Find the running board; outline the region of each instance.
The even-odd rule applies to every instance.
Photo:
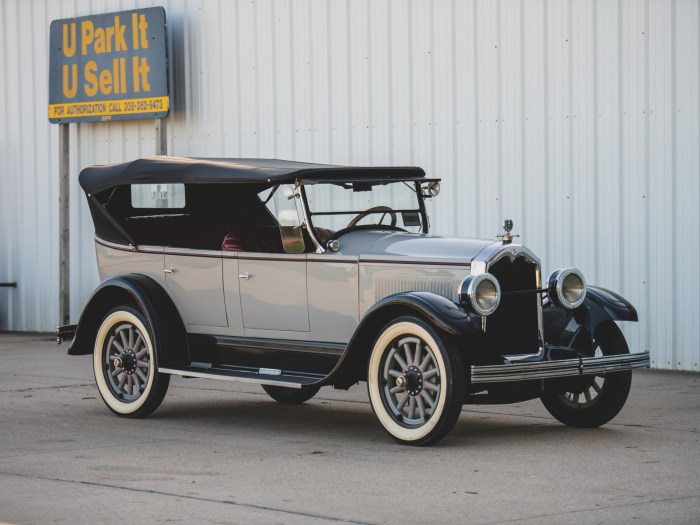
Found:
[[[273,369],[257,369],[229,367],[223,368],[212,368],[191,366],[189,367],[161,367],[157,370],[161,373],[180,376],[239,382],[286,387],[300,389],[304,386],[313,384],[321,380],[325,376],[306,374],[301,374]]]
[[[547,379],[563,377],[572,377],[584,375],[595,375],[642,368],[650,368],[650,356],[649,352],[632,354],[614,355],[599,357],[588,357],[551,361],[529,362],[520,362],[497,365],[471,366],[471,384],[523,381],[537,379]]]

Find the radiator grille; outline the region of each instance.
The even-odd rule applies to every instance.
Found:
[[[491,265],[488,271],[498,279],[503,295],[499,306],[495,313],[486,320],[486,335],[496,346],[502,355],[510,355],[536,353],[539,349],[540,344],[539,329],[539,310],[538,306],[541,299],[540,295],[535,293],[509,295],[508,292],[528,290],[535,290],[537,286],[536,274],[537,270],[537,264],[522,257],[518,257],[513,261],[506,257]]]

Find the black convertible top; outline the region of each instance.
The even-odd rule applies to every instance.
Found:
[[[425,177],[425,172],[420,167],[354,167],[307,163],[273,159],[236,159],[153,157],[118,164],[90,166],[82,170],[79,176],[79,183],[87,194],[96,193],[120,185],[138,183],[290,183],[299,179],[308,183],[330,181],[365,181],[420,180]]]

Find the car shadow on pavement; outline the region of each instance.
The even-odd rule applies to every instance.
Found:
[[[245,400],[236,399],[166,400],[160,408],[147,419],[187,424],[194,423],[205,432],[229,426],[234,426],[241,430],[249,429],[256,432],[285,432],[289,434],[299,433],[305,436],[312,435],[321,437],[325,439],[334,436],[341,438],[354,437],[364,440],[379,440],[385,437],[371,410],[368,405],[361,404],[357,407],[344,407],[342,402],[320,400],[316,400],[299,405],[285,405],[261,397],[261,399]]]
[[[261,399],[168,399],[148,420],[162,424],[191,427],[193,423],[202,430],[203,435],[231,427],[242,433],[286,433],[288,437],[322,442],[351,439],[369,443],[385,442],[392,443],[391,438],[383,432],[368,403],[318,399],[299,405],[285,405],[261,397]],[[625,428],[608,426],[596,429],[578,429],[565,426],[552,419],[513,414],[470,412],[464,411],[450,434],[436,446],[441,448],[483,446],[512,448],[517,441],[518,446],[530,445],[538,446],[561,442],[563,438],[608,439],[618,441],[619,437],[628,435]]]

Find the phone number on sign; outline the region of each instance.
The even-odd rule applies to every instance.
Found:
[[[129,101],[125,102],[124,105],[123,110],[127,112],[138,111],[159,111],[164,109],[164,105],[162,99],[142,99],[144,100]]]

